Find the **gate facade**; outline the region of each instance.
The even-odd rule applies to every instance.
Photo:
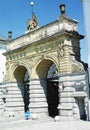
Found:
[[[88,79],[87,68],[86,64],[81,61],[80,50],[80,40],[84,38],[84,36],[79,34],[77,28],[77,21],[73,20],[66,16],[65,12],[61,9],[63,5],[60,6],[61,11],[61,15],[53,22],[42,27],[39,27],[38,24],[33,23],[36,17],[32,17],[32,22],[29,21],[26,33],[23,35],[14,39],[8,41],[8,47],[7,51],[5,55],[7,59],[6,68],[6,73],[5,82],[1,86],[6,90],[5,95],[5,110],[9,115],[13,113],[16,117],[21,113],[22,115],[24,111],[29,111],[32,118],[34,114],[38,117],[41,117],[45,115],[49,115],[50,113],[48,98],[49,100],[51,95],[54,99],[55,94],[58,94],[57,99],[58,97],[57,104],[58,102],[57,108],[57,112],[50,116],[59,115],[61,120],[84,119],[87,113],[86,109],[88,100]],[[51,84],[47,83],[51,80]],[[52,110],[53,105],[50,105]],[[59,89],[55,89],[56,86]],[[53,86],[51,90],[51,86]],[[34,15],[36,14],[31,14]],[[3,91],[2,92],[3,95]]]

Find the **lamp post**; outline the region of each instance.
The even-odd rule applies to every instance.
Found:
[[[85,33],[86,35],[85,36],[87,45],[88,57],[88,70],[89,84],[89,88],[90,86],[90,28],[89,30],[90,22],[90,18],[89,14],[90,10],[90,0],[82,0],[83,4],[83,8],[84,18],[85,29]],[[88,97],[89,95],[88,108],[88,120],[90,120],[90,87],[89,89],[89,93]]]

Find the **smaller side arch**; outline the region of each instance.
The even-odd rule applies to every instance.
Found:
[[[11,72],[11,81],[16,81],[15,75],[14,74],[15,74],[16,69],[18,68],[18,75],[20,73],[20,71],[22,71],[23,70],[23,71],[28,71],[29,77],[30,78],[30,73],[31,73],[31,70],[28,65],[24,63],[13,64],[11,67],[12,68],[12,72]],[[19,69],[21,69],[19,70]],[[23,69],[24,69],[24,70]]]
[[[29,83],[29,78],[30,80],[29,75],[27,68],[21,64],[17,65],[17,66],[14,71],[13,74],[15,79],[16,79],[18,91],[19,89],[22,96],[24,105],[24,109],[25,113],[27,111],[29,111],[29,106],[30,100],[29,102],[30,98],[29,91],[30,88]]]

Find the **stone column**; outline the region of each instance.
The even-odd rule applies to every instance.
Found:
[[[37,79],[34,79],[30,80],[30,103],[29,107],[32,119],[34,115],[36,119],[37,118],[44,116],[48,114],[48,109],[47,100],[46,96],[47,97],[46,82],[45,80]]]
[[[11,116],[22,116],[23,115],[24,117],[24,109],[23,94],[23,85],[24,84],[20,83],[12,82],[14,83],[10,82],[12,83],[7,83],[6,86],[7,86],[6,101],[6,115],[10,117]]]

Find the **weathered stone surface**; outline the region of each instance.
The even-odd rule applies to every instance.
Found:
[[[31,19],[30,21],[27,32],[23,35],[10,41],[7,46],[7,51],[5,54],[7,59],[7,63],[6,66],[7,70],[5,80],[5,84],[2,84],[2,88],[5,88],[5,93],[3,90],[3,94],[6,101],[4,103],[6,111],[7,113],[10,109],[13,113],[14,110],[15,115],[19,115],[20,112],[23,113],[25,108],[31,112],[31,115],[35,114],[42,115],[46,114],[49,115],[49,112],[48,107],[52,106],[52,101],[53,100],[53,106],[55,106],[56,105],[55,111],[57,111],[57,106],[58,104],[58,108],[59,114],[60,116],[65,118],[70,120],[74,118],[74,117],[77,118],[75,111],[73,116],[73,112],[74,108],[73,106],[76,104],[79,104],[78,106],[81,111],[83,111],[82,114],[86,114],[84,112],[84,104],[87,102],[83,99],[89,96],[88,95],[87,90],[88,86],[88,77],[87,72],[85,72],[86,69],[84,65],[86,65],[81,61],[80,56],[80,40],[84,38],[84,37],[77,32],[77,21],[71,19],[65,15],[61,15],[57,20],[49,24],[39,28],[35,28],[31,30]],[[53,64],[57,67],[54,71],[52,67],[52,73],[51,77],[48,77],[48,74],[49,70]],[[1,110],[5,108],[2,107],[2,93],[0,96]],[[26,81],[25,76],[28,76]],[[81,104],[80,105],[78,101],[79,100]],[[52,107],[52,110],[54,111],[54,108]],[[55,100],[55,99],[58,101],[54,101]],[[28,75],[25,74],[28,73]],[[51,85],[49,83],[50,81]],[[82,105],[83,107],[80,106]]]

